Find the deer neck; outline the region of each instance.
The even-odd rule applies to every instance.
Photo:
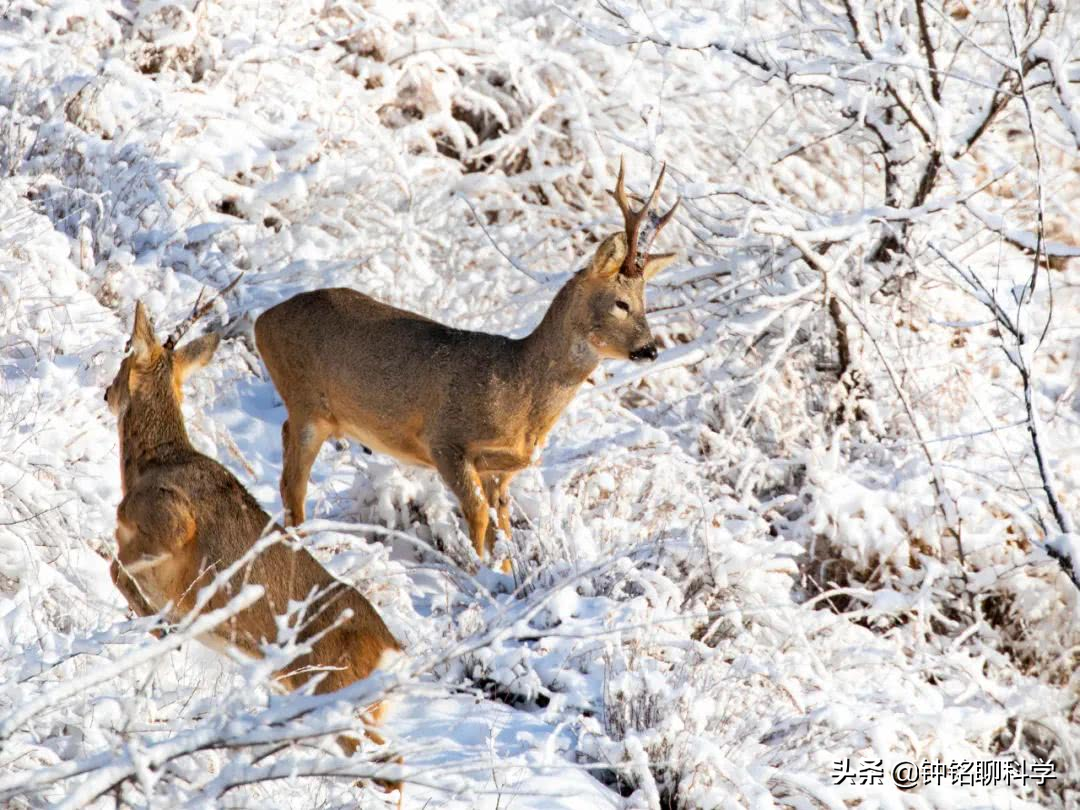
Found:
[[[600,356],[590,342],[587,314],[583,312],[579,299],[581,274],[577,274],[563,286],[552,302],[539,325],[523,341],[523,348],[530,376],[558,389],[569,389],[571,395],[599,365]]]
[[[120,447],[122,490],[126,494],[142,472],[150,465],[168,460],[193,449],[186,430],[179,402],[169,394],[158,399],[142,396],[134,397],[120,419]]]

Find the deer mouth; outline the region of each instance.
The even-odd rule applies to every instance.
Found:
[[[629,359],[638,362],[650,362],[656,360],[658,354],[658,350],[655,343],[652,342],[632,351],[629,355]]]

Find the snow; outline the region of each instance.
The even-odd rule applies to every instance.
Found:
[[[357,780],[403,776],[405,808],[1074,807],[1080,786],[1076,651],[1080,646],[1080,540],[1055,518],[1048,490],[1067,519],[1080,515],[1080,438],[1077,118],[1066,57],[1080,27],[1077,9],[1063,8],[1028,46],[1041,173],[1019,99],[981,128],[998,75],[1014,58],[1003,9],[958,23],[931,15],[932,40],[955,57],[937,101],[907,4],[854,4],[869,58],[847,37],[847,16],[816,3],[794,12],[766,2],[691,5],[377,0],[164,0],[148,3],[13,0],[0,23],[0,638],[0,802],[22,807],[384,807],[396,799]],[[684,257],[648,287],[649,318],[662,352],[652,365],[607,361],[581,390],[512,486],[511,574],[476,566],[454,499],[437,475],[341,441],[322,447],[308,490],[309,521],[295,539],[372,601],[407,651],[393,667],[332,697],[279,693],[270,674],[298,651],[286,622],[260,661],[206,648],[196,638],[258,591],[157,639],[155,619],[133,619],[109,576],[120,491],[116,422],[101,399],[121,360],[138,298],[163,334],[187,315],[199,294],[244,278],[188,335],[221,331],[221,349],[185,386],[183,410],[193,443],[232,471],[269,512],[279,512],[282,406],[250,339],[257,313],[303,289],[345,285],[462,328],[526,335],[565,279],[619,223],[608,191],[625,152],[629,189],[640,194],[667,160],[666,204],[682,196],[680,215],[656,246]],[[836,784],[834,764],[881,759],[886,773],[899,762],[1053,761],[1058,776],[1044,784]],[[356,708],[384,697],[391,708],[383,732],[400,764],[370,744],[348,760],[334,738],[360,728]],[[1045,201],[1043,251],[1053,258],[1031,286],[1039,198]],[[945,153],[931,195],[914,200],[931,149]],[[902,234],[904,251],[882,259],[872,254],[885,234]],[[885,200],[883,159],[893,160],[900,196]],[[896,108],[893,91],[908,101],[927,138]],[[850,368],[840,369],[838,328],[847,336]]]
[[[1080,536],[1073,534],[1060,534],[1046,544],[1049,549],[1071,562],[1073,576],[1080,579]]]

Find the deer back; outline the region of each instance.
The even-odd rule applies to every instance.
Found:
[[[381,302],[349,288],[331,288],[302,293],[264,312],[255,323],[256,344],[276,387],[288,406],[291,422],[317,421],[326,425],[331,435],[359,437],[368,447],[417,463],[431,465],[431,443],[447,440],[470,443],[526,416],[518,406],[529,385],[529,370],[522,365],[519,342],[499,335],[456,329]]]

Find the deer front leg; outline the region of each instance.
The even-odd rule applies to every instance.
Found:
[[[489,522],[488,503],[483,491],[483,485],[475,466],[467,457],[461,448],[449,446],[434,448],[432,454],[436,468],[447,485],[458,499],[477,555],[483,560],[486,556],[486,541]]]

